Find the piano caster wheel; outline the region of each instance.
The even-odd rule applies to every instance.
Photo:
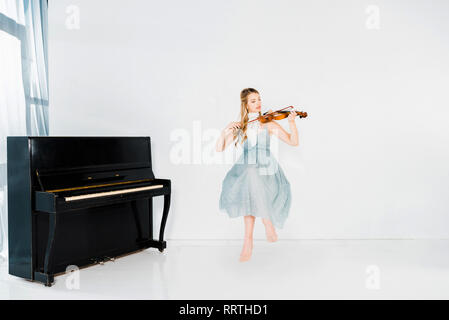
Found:
[[[48,282],[44,284],[45,286],[46,287],[50,287],[54,284],[52,283]]]
[[[164,250],[165,249],[157,249],[162,253]]]

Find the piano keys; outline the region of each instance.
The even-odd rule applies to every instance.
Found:
[[[41,282],[48,286],[53,284],[55,275],[65,271],[70,264],[80,267],[129,253],[153,247],[162,252],[166,247],[166,243],[163,239],[170,204],[171,188],[171,180],[155,178],[152,168],[151,155],[151,141],[149,137],[7,137],[8,155],[8,203],[9,273],[27,279]],[[153,239],[153,198],[157,196],[164,196],[164,203],[158,239]]]
[[[67,197],[63,197],[66,202],[70,201],[74,201],[86,199],[91,198],[97,198],[102,197],[119,194],[123,194],[133,192],[141,191],[145,190],[158,189],[163,187],[163,185],[152,185],[154,186],[150,186],[135,188],[120,190],[115,191],[103,192],[89,194],[76,196]]]

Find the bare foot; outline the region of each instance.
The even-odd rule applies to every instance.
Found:
[[[244,243],[240,257],[240,262],[245,262],[249,260],[250,260],[252,252],[253,244],[253,242],[251,238],[245,238]]]
[[[267,240],[269,242],[276,242],[278,239],[275,229],[271,221],[264,221],[265,228]]]

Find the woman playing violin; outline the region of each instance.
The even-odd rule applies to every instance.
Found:
[[[216,143],[216,152],[224,151],[235,140],[235,147],[239,142],[243,147],[243,153],[226,175],[223,181],[219,204],[220,210],[226,212],[231,218],[243,216],[245,225],[244,242],[240,257],[241,262],[248,261],[251,257],[253,245],[253,233],[255,217],[260,217],[265,227],[267,241],[272,242],[277,241],[276,228],[282,228],[290,210],[291,200],[290,184],[285,176],[283,171],[270,151],[270,139],[273,134],[282,141],[292,146],[299,146],[298,132],[295,121],[297,112],[291,111],[287,116],[290,129],[290,134],[274,120],[270,121],[261,114],[261,100],[259,92],[252,88],[246,88],[240,94],[241,102],[240,121],[230,123],[224,128],[220,137]],[[285,118],[287,114],[284,114],[277,118]],[[272,113],[271,109],[268,114]]]

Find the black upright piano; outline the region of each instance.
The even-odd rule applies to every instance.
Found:
[[[170,203],[171,181],[167,179],[156,179],[152,169],[150,137],[7,137],[9,272],[10,274],[27,279],[41,282],[48,286],[53,284],[55,275],[66,271],[67,266],[74,265],[79,267],[114,259],[118,256],[152,247],[162,252],[166,247],[166,243],[163,239]],[[164,204],[158,239],[153,239],[153,197],[164,195]]]

